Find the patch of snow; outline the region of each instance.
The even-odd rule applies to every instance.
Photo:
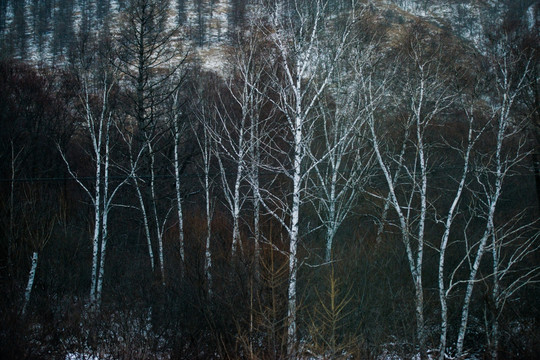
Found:
[[[198,49],[198,55],[202,62],[202,68],[216,73],[223,77],[225,75],[227,62],[226,59],[226,55],[222,48],[214,46],[210,47],[203,47]]]
[[[65,360],[104,360],[108,358],[102,358],[92,355],[83,353],[75,352],[73,353],[68,353],[65,358]]]

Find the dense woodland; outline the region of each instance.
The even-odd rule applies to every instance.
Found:
[[[76,354],[105,359],[380,359],[392,358],[475,359],[533,359],[540,351],[540,223],[538,28],[526,14],[537,17],[538,7],[524,0],[506,8],[505,16],[485,29],[481,47],[457,35],[448,24],[414,16],[390,2],[305,0],[231,1],[222,17],[229,26],[221,32],[206,14],[219,8],[219,1],[126,0],[122,1],[5,1],[0,1],[0,277],[0,356],[4,359],[65,359]],[[223,54],[214,70],[207,67],[200,46]]]

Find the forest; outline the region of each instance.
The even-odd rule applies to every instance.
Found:
[[[414,15],[406,9],[425,12],[428,1],[308,0],[65,0],[29,1],[1,0],[0,5],[0,333],[0,357],[4,359],[469,359],[535,359],[540,350],[540,93],[538,57],[540,6],[533,1],[500,2],[500,13],[458,31],[450,18]],[[488,14],[487,2],[437,1],[464,12]]]

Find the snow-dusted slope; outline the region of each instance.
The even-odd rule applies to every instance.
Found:
[[[98,31],[104,28],[114,31],[117,16],[125,7],[128,0],[45,0],[41,1],[25,0],[2,0],[0,4],[0,47],[3,53],[19,58],[36,62],[54,63],[65,60],[77,35],[86,31]],[[485,33],[500,27],[509,9],[516,9],[511,0],[365,0],[366,4],[376,8],[384,8],[404,13],[408,16],[420,18],[442,28],[450,30],[453,34],[465,40],[482,52],[486,45]],[[235,26],[230,21],[238,16],[234,0],[170,0],[170,26],[180,26],[181,33],[187,43],[199,49],[201,54],[216,54],[210,49],[221,47]],[[534,0],[521,1],[525,7],[519,14],[529,26],[529,30],[538,26],[539,6]],[[249,0],[247,8],[253,10],[257,0]]]
[[[502,23],[508,8],[504,1],[492,0],[466,0],[427,1],[425,0],[382,0],[387,4],[392,4],[413,15],[431,21],[439,26],[449,28],[455,35],[459,36],[472,43],[478,50],[483,51],[486,45],[485,40],[485,33],[491,29],[499,27]]]
[[[59,0],[54,2],[45,0],[37,2],[32,0],[4,0],[0,5],[0,47],[3,54],[28,61],[50,63],[61,62],[65,60],[78,35],[88,32],[98,32],[105,28],[114,33],[119,16],[126,6],[126,0]],[[170,0],[170,27],[180,26],[180,30],[186,41],[197,47],[203,47],[214,46],[221,43],[227,39],[227,35],[231,28],[230,23],[231,0]],[[180,15],[180,4],[182,2],[182,14]]]

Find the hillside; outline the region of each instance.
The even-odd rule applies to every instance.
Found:
[[[22,0],[1,0],[0,5],[0,41],[3,55],[40,63],[56,64],[68,59],[77,39],[87,33],[114,32],[118,16],[126,5],[124,0],[46,0],[42,1]],[[529,28],[537,28],[538,14],[538,7],[533,0],[509,1],[486,0],[470,1],[449,0],[445,1],[407,0],[369,0],[368,4],[376,9],[387,11],[389,17],[402,18],[419,17],[464,39],[481,51],[486,51],[485,34],[502,26],[505,21],[524,20]],[[257,0],[173,0],[170,6],[169,27],[179,27],[182,37],[193,47],[215,47],[230,40],[231,36],[235,36],[236,29],[245,25],[257,10]]]

